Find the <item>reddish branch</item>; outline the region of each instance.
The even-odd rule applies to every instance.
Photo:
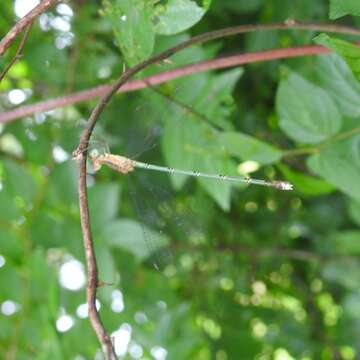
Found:
[[[202,34],[182,43],[159,54],[129,69],[124,73],[120,77],[102,97],[93,110],[89,118],[86,126],[82,134],[78,148],[75,150],[73,155],[78,163],[79,176],[78,183],[80,215],[86,258],[88,275],[87,294],[87,301],[89,309],[89,318],[108,359],[116,359],[114,348],[110,338],[101,321],[95,305],[97,288],[99,283],[96,259],[91,232],[87,195],[86,172],[86,161],[87,153],[86,151],[91,134],[97,121],[107,104],[120,88],[134,75],[148,66],[164,60],[183,49],[192,45],[231,35],[252,31],[289,28],[306,29],[310,28],[323,31],[341,31],[345,28],[329,25],[318,25],[300,24],[293,21],[280,24],[258,25],[245,25]],[[351,29],[352,33],[360,34],[360,31]],[[345,31],[349,31],[348,27]]]
[[[16,51],[16,53],[12,60],[10,62],[4,69],[1,73],[0,76],[0,82],[1,82],[7,73],[14,64],[21,58],[22,54],[21,54],[30,31],[32,23],[29,23],[26,28],[24,35],[22,38]]]
[[[0,56],[2,56],[17,36],[20,33],[40,15],[48,9],[60,0],[44,0],[34,8],[27,14],[17,22],[14,26],[3,38],[0,42]]]
[[[236,55],[209,60],[191,64],[156,74],[142,79],[138,79],[129,81],[120,88],[118,93],[138,90],[146,87],[155,85],[195,73],[241,65],[249,63],[301,56],[330,53],[330,50],[321,46],[314,45],[312,46],[304,46],[281,49],[276,49]],[[81,91],[65,96],[19,107],[6,112],[0,113],[0,123],[6,123],[32,114],[36,112],[41,112],[89,100],[94,97],[105,95],[111,88],[111,85],[102,85],[90,89]]]

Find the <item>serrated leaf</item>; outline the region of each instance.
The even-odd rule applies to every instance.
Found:
[[[330,0],[330,5],[329,18],[332,19],[336,19],[343,16],[348,14],[351,15],[360,16],[360,4],[358,0]]]
[[[314,41],[318,44],[322,45],[331,49],[343,57],[348,64],[357,79],[360,80],[360,48],[357,46],[347,41],[341,39],[333,38],[326,34],[321,34],[314,38]]]
[[[243,160],[251,160],[259,162],[261,164],[269,164],[277,161],[281,158],[282,154],[281,150],[278,149],[271,145],[257,139],[257,138],[238,132],[223,132],[219,134],[218,139],[219,143],[232,155],[236,156]]]
[[[317,65],[316,70],[321,86],[324,88],[337,104],[342,114],[348,117],[356,117],[360,116],[360,84],[353,74],[346,62],[337,54],[331,54],[327,55],[322,55],[317,57]]]
[[[216,135],[211,128],[206,125],[192,122],[187,124],[183,121],[169,120],[165,125],[163,140],[163,146],[167,162],[171,167],[186,170],[220,174],[228,174],[228,160],[222,156],[219,156]],[[230,203],[230,193],[231,185],[230,183],[213,180],[206,180],[198,177],[199,182],[204,188],[224,210],[228,210]],[[175,174],[170,177],[176,187],[180,188],[186,179],[184,176]]]
[[[184,31],[194,25],[202,18],[206,11],[206,8],[199,7],[195,1],[189,0],[169,0],[164,4],[160,4],[154,7],[153,21],[156,33],[164,35],[172,35]]]
[[[308,165],[311,170],[339,189],[347,194],[352,198],[360,200],[360,163],[357,159],[360,149],[357,147],[360,137],[356,136],[351,139],[337,142],[325,148],[318,154],[311,156],[308,160]]]
[[[310,176],[305,174],[291,169],[285,165],[281,164],[278,164],[278,167],[287,180],[294,185],[294,189],[299,192],[301,192],[306,195],[312,196],[316,196],[330,193],[336,190],[336,188],[323,179]]]
[[[207,121],[190,111],[186,111],[178,106],[174,106],[170,119],[167,115],[163,120],[165,122],[162,146],[167,165],[171,167],[185,170],[227,174],[226,170],[232,167],[230,162],[221,151],[221,146],[217,139],[219,134],[210,124],[222,125],[226,126],[227,119],[230,114],[229,107],[223,104],[224,99],[231,99],[231,92],[242,71],[237,69],[237,71],[232,71],[213,77],[201,75],[181,82],[186,91],[179,94],[178,99],[206,117]],[[205,189],[224,210],[229,209],[230,201],[230,191],[231,185],[227,183],[199,179],[200,183]],[[186,177],[174,175],[171,178],[175,187],[179,189],[186,182]]]
[[[318,143],[337,133],[341,126],[341,117],[336,105],[330,96],[321,88],[311,83],[296,73],[290,73],[288,77],[281,80],[276,97],[276,104],[280,119],[280,127],[289,137],[298,142],[305,143]]]
[[[154,47],[155,37],[151,16],[152,9],[150,8],[149,3],[144,0],[117,0],[115,3],[105,2],[105,12],[111,23],[119,46],[129,66],[133,66],[151,56]]]
[[[193,108],[206,116],[212,124],[227,130],[232,130],[232,127],[228,120],[234,109],[234,103],[232,93],[236,84],[244,72],[243,68],[237,68],[235,69],[229,70],[216,75],[216,76],[207,77],[203,84],[200,88],[196,98],[192,100],[192,106]]]
[[[142,261],[150,256],[152,253],[157,251],[168,244],[169,242],[167,237],[151,229],[146,226],[132,220],[117,220],[108,225],[102,234],[102,238],[104,238],[107,244],[124,249],[132,254],[140,261]]]

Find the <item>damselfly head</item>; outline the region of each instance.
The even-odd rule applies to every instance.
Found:
[[[92,149],[89,154],[89,157],[91,161],[91,165],[94,172],[98,171],[101,167],[101,162],[99,161],[100,157],[101,156],[99,151],[96,149]]]
[[[100,155],[99,151],[96,149],[92,149],[89,154],[89,156],[92,160],[96,160]]]

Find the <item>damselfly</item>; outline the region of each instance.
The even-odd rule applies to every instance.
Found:
[[[126,174],[132,171],[136,168],[164,172],[172,174],[186,175],[188,176],[209,178],[222,181],[230,181],[263,186],[272,187],[281,190],[292,190],[294,186],[290,183],[285,181],[270,181],[245,177],[231,176],[219,174],[212,174],[188,170],[183,170],[141,162],[127,158],[123,156],[112,154],[109,151],[102,154],[97,150],[93,149],[90,153],[90,158],[92,162],[94,170],[96,171],[100,169],[103,164],[123,174]]]

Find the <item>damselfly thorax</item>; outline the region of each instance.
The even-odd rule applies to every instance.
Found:
[[[121,173],[126,174],[134,170],[136,162],[130,159],[123,156],[111,154],[110,153],[100,154],[96,150],[90,151],[90,157],[94,171],[100,170],[101,166],[105,165],[116,171]]]

